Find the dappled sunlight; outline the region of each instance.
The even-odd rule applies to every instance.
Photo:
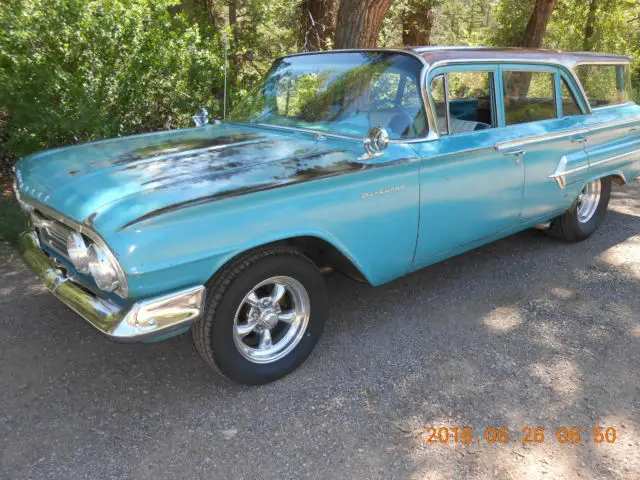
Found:
[[[600,256],[603,261],[628,275],[632,276],[633,278],[640,279],[640,235],[636,235],[604,251]]]
[[[561,299],[566,300],[573,298],[575,294],[572,290],[562,287],[555,287],[551,289],[551,293],[556,297]]]
[[[533,363],[528,369],[531,375],[538,378],[551,390],[557,393],[561,398],[563,403],[569,404],[575,401],[582,390],[582,374],[576,363],[561,357],[557,357],[545,361]]]
[[[631,472],[640,472],[640,424],[631,420],[628,416],[619,414],[608,414],[598,419],[594,426],[602,427],[605,434],[607,428],[615,429],[615,441],[611,443],[604,441],[600,443],[592,442],[593,435],[591,432],[586,436],[588,444],[601,467],[613,475],[618,475],[624,478],[631,478]],[[613,439],[612,430],[607,439]]]
[[[520,326],[523,321],[519,307],[511,306],[506,306],[504,307],[498,307],[485,316],[483,322],[491,329],[500,332],[507,332]]]

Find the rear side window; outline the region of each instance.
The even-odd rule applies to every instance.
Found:
[[[630,87],[629,70],[629,65],[586,64],[575,66],[575,71],[582,85],[588,100],[592,108],[618,104],[626,102],[630,99],[629,92]]]
[[[556,107],[554,73],[550,72],[515,71],[503,71],[503,78],[505,121],[505,125],[511,125],[556,118]]]
[[[565,79],[562,77],[561,84],[561,90],[562,112],[563,116],[568,116],[581,115],[582,112],[576,100]]]

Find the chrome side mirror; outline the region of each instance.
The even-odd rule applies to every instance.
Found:
[[[368,133],[364,146],[366,152],[369,157],[375,157],[382,155],[382,151],[387,148],[389,141],[389,135],[386,129],[382,127],[373,127]]]
[[[204,108],[202,108],[198,113],[192,116],[192,120],[194,121],[196,127],[206,126],[209,122],[209,115],[208,111]]]

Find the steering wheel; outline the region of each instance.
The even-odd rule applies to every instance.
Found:
[[[416,128],[414,124],[414,120],[411,115],[400,103],[395,100],[389,99],[383,99],[379,100],[375,100],[369,107],[367,115],[367,119],[371,127],[371,117],[372,113],[376,111],[380,105],[391,104],[401,114],[406,117],[408,127],[410,128],[414,135],[417,135]],[[401,136],[404,134],[404,130],[403,132],[394,132]],[[384,127],[389,129],[389,124]]]

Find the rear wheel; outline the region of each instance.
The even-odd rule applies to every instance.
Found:
[[[570,209],[561,216],[554,219],[548,232],[554,236],[570,242],[575,242],[583,240],[590,236],[598,227],[602,221],[606,212],[610,198],[611,186],[611,179],[607,177],[592,181],[585,186]]]
[[[202,319],[193,326],[192,333],[197,350],[206,362],[224,376],[239,383],[248,384],[258,384],[270,382],[291,372],[309,356],[322,332],[327,314],[324,279],[314,264],[297,250],[285,247],[268,247],[243,255],[222,269],[209,283],[207,305]]]

